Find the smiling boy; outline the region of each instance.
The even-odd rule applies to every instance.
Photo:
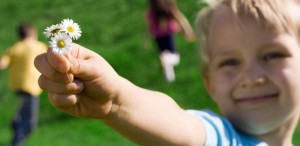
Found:
[[[131,140],[141,145],[188,145],[225,146],[229,145],[238,146],[252,146],[256,145],[291,146],[293,134],[299,120],[300,104],[300,80],[299,76],[300,72],[299,20],[300,16],[299,9],[299,0],[224,0],[202,14],[197,22],[197,26],[200,30],[203,45],[201,51],[205,84],[212,98],[218,105],[223,117],[206,110],[185,110],[181,108],[168,96],[162,93],[148,90],[138,87],[118,75],[113,69],[101,56],[78,45],[74,44],[68,57],[53,55],[51,51],[36,58],[35,65],[42,74],[39,81],[41,87],[49,92],[49,99],[52,104],[62,111],[75,116],[99,119]],[[72,83],[68,83],[67,79],[75,77]]]
[[[299,32],[299,1],[236,1],[226,1],[216,7],[205,16],[198,20],[200,25],[205,21],[210,21],[206,18],[211,18],[209,27],[201,26],[206,41],[202,53],[205,57],[204,72],[207,86],[210,94],[219,107],[223,115],[239,130],[249,134],[254,135],[270,143],[270,145],[291,145],[291,140],[294,129],[298,122],[299,116],[300,90],[299,92],[300,83],[297,77],[300,72],[300,68],[299,63],[300,59]]]

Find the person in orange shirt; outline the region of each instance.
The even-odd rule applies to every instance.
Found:
[[[9,79],[8,77],[9,86],[20,98],[20,108],[19,110],[13,119],[12,123],[13,137],[11,143],[12,146],[21,146],[26,138],[32,131],[36,127],[37,123],[38,113],[38,107],[39,103],[38,98],[42,91],[38,85],[38,79],[40,74],[34,66],[34,58],[38,55],[47,51],[47,45],[39,41],[36,28],[32,25],[27,23],[21,23],[18,29],[20,40],[11,47],[5,50],[0,59],[0,69],[8,69],[9,73]]]

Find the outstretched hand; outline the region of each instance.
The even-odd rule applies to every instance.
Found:
[[[203,130],[202,124],[195,118],[186,113],[183,109],[179,107],[173,99],[163,93],[144,89],[136,86],[124,78],[120,77],[108,63],[99,55],[77,44],[73,44],[71,51],[64,55],[54,55],[49,48],[47,53],[37,56],[35,60],[35,66],[42,74],[39,79],[39,84],[41,88],[47,91],[50,102],[59,109],[66,113],[70,114],[74,116],[100,119],[105,123],[125,136],[130,139],[141,145],[203,145],[203,139],[191,135],[196,135]]]
[[[70,52],[65,55],[56,55],[51,52],[51,49],[48,49],[48,52],[37,56],[34,63],[36,68],[42,73],[39,79],[39,84],[42,89],[48,91],[48,97],[51,103],[59,109],[66,113],[80,117],[99,118],[103,118],[108,115],[111,110],[114,97],[118,94],[118,83],[117,81],[120,77],[106,61],[99,55],[77,44],[72,44],[72,48]]]

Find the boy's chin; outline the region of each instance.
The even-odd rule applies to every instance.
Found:
[[[257,135],[255,136],[264,135],[275,132],[279,127],[280,123],[281,122],[274,123],[276,122],[266,122],[264,123],[253,123],[241,124],[235,125],[237,128],[245,133],[252,135]]]

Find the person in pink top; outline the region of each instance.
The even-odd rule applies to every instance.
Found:
[[[154,39],[156,43],[159,50],[161,64],[167,81],[172,82],[175,80],[174,65],[177,65],[179,63],[180,57],[175,45],[174,38],[174,34],[182,30],[183,30],[185,36],[187,40],[194,40],[195,35],[193,30],[185,16],[181,12],[178,8],[175,0],[149,0],[149,7],[147,10],[147,14],[146,16],[148,24],[150,34]]]

